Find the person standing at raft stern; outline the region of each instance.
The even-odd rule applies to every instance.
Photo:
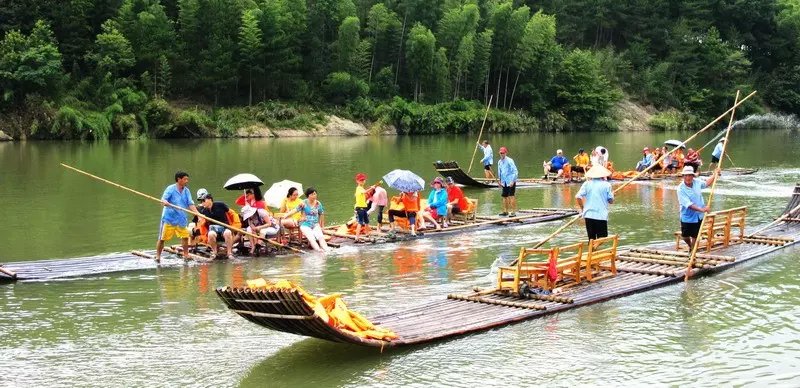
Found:
[[[610,184],[605,178],[612,174],[607,168],[597,165],[590,168],[584,176],[588,179],[582,185],[576,197],[576,199],[581,215],[584,219],[589,240],[597,239],[608,236],[608,214],[609,205],[613,203],[614,197]]]
[[[683,239],[689,247],[690,251],[693,248],[699,233],[704,214],[709,212],[710,208],[705,205],[701,190],[713,184],[719,172],[717,168],[714,172],[706,181],[699,181],[695,182],[695,174],[692,166],[685,166],[682,171],[683,181],[678,187],[677,192],[680,209],[681,233]]]
[[[477,142],[477,147],[481,149],[484,155],[481,161],[484,167],[485,178],[489,179],[493,179],[495,178],[492,172],[491,167],[493,163],[493,151],[490,145],[488,140],[483,140],[482,144]]]
[[[724,145],[725,139],[724,137],[720,139],[712,152],[712,158],[711,162],[709,166],[710,170],[714,170],[714,169],[718,164],[722,156]]]
[[[362,173],[358,173],[355,177],[357,185],[354,196],[355,196],[355,206],[354,206],[357,223],[355,235],[355,242],[357,243],[362,242],[361,233],[362,227],[368,225],[369,222],[366,190],[364,186],[367,176]]]
[[[516,201],[515,196],[516,182],[518,178],[518,170],[513,160],[506,155],[508,151],[506,147],[501,147],[499,151],[500,159],[498,162],[498,170],[499,180],[498,185],[502,188],[503,208],[503,212],[498,215],[516,217]]]
[[[161,254],[163,250],[165,241],[176,237],[180,239],[182,246],[184,259],[189,259],[188,243],[189,231],[187,228],[188,223],[188,219],[183,212],[169,206],[170,204],[197,212],[197,209],[191,198],[190,190],[187,186],[189,179],[188,173],[181,171],[177,171],[174,176],[176,184],[168,185],[161,198],[164,207],[162,213],[156,249],[155,261],[160,262]]]

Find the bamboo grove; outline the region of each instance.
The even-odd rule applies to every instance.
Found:
[[[0,9],[0,130],[22,137],[83,138],[233,135],[237,127],[251,122],[300,128],[320,122],[329,112],[360,121],[395,125],[401,133],[461,132],[478,128],[483,107],[493,95],[492,131],[581,130],[616,130],[615,104],[625,99],[660,111],[649,123],[656,128],[679,129],[704,121],[729,105],[732,90],[765,89],[759,102],[747,105],[743,114],[767,110],[794,113],[800,109],[800,49],[800,2],[793,0],[688,1],[684,0],[612,1],[561,0],[531,1],[487,0],[40,0],[7,0]]]

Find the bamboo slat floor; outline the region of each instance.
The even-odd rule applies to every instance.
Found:
[[[320,319],[302,299],[297,291],[282,291],[281,297],[274,297],[275,292],[224,287],[217,289],[217,293],[229,308],[254,323],[277,330],[334,341],[385,348],[420,344],[486,330],[651,289],[657,287],[682,282],[687,269],[685,252],[672,253],[669,264],[641,260],[640,256],[653,255],[658,252],[671,252],[675,243],[665,242],[642,247],[620,249],[618,262],[618,275],[564,289],[558,296],[562,301],[524,299],[498,294],[484,294],[450,295],[447,299],[437,300],[401,311],[376,316],[371,319],[373,323],[396,333],[399,338],[389,341],[365,339],[332,327]],[[769,237],[783,242],[771,244],[747,241],[715,250],[712,255],[704,255],[705,264],[691,270],[694,276],[717,272],[795,244],[800,240],[800,222],[790,221],[773,226],[761,232],[757,236]],[[800,186],[798,185],[784,215],[800,203]],[[291,319],[285,316],[299,312],[301,319],[293,315]],[[248,302],[253,300],[270,301],[256,304]],[[246,295],[245,300],[236,296]]]

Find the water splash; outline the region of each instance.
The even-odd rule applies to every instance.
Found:
[[[767,113],[765,114],[761,114],[751,115],[741,120],[735,122],[731,128],[735,129],[800,129],[800,120],[796,115],[791,114]]]

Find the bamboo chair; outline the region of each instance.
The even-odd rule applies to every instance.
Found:
[[[502,291],[509,291],[515,295],[520,296],[520,288],[523,281],[532,287],[539,287],[546,290],[552,290],[558,286],[563,288],[579,284],[581,280],[580,268],[583,251],[583,243],[577,243],[571,245],[546,249],[537,249],[521,248],[516,266],[500,267],[498,271],[498,289]],[[555,257],[557,277],[553,280],[549,279],[547,275],[550,257]],[[539,259],[534,262],[530,259]],[[512,277],[505,276],[512,275]]]
[[[467,198],[469,204],[469,208],[464,210],[462,208],[462,212],[457,214],[453,214],[450,218],[455,221],[460,221],[464,223],[475,222],[476,216],[476,212],[478,205],[478,199]]]
[[[709,252],[713,250],[730,246],[732,244],[742,243],[744,240],[746,223],[747,207],[737,207],[707,214],[703,227],[698,236],[699,240],[698,251],[704,251]],[[676,242],[676,250],[682,250],[681,244],[683,241],[680,232],[675,232]]]
[[[619,235],[612,235],[612,236],[591,240],[587,244],[588,248],[583,257],[580,269],[580,276],[585,279],[591,282],[610,277],[616,276],[617,272],[616,266],[617,250],[619,239]]]

